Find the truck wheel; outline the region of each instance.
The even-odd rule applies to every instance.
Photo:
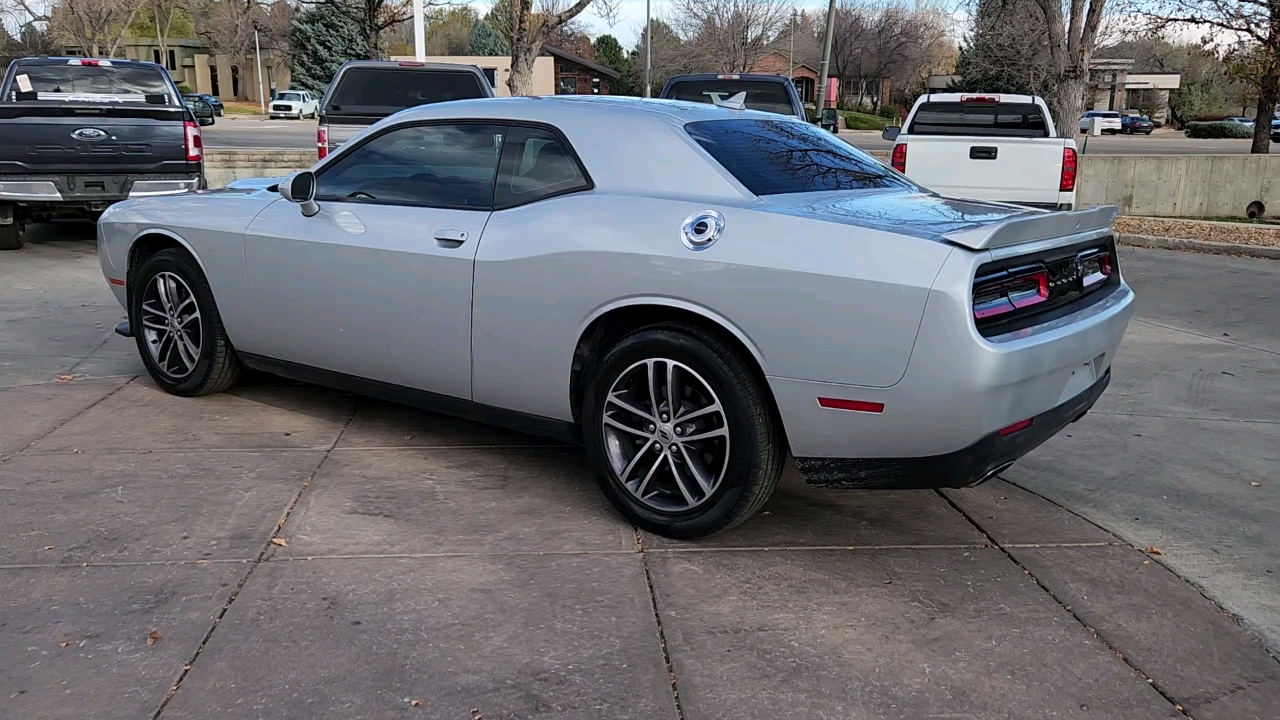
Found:
[[[136,279],[131,282],[130,317],[141,358],[153,380],[165,391],[175,395],[190,397],[220,392],[233,386],[241,374],[241,365],[226,334],[210,287],[198,264],[185,250],[165,249],[149,257],[137,271]]]
[[[607,352],[589,376],[580,416],[587,453],[599,485],[616,509],[642,529],[672,538],[698,538],[730,528],[752,517],[770,497],[781,475],[786,449],[769,404],[767,391],[740,355],[714,336],[694,327],[672,323],[645,328],[628,335]]]
[[[22,225],[15,217],[12,223],[5,225],[0,225],[0,250],[17,250],[22,248],[24,244],[24,239],[22,233]]]

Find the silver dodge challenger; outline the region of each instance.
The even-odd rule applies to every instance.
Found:
[[[110,208],[98,223],[99,254],[106,279],[129,316],[117,331],[133,338],[155,383],[176,396],[199,396],[231,388],[245,367],[582,444],[604,493],[623,515],[646,530],[681,539],[708,535],[744,522],[768,500],[789,456],[810,483],[841,488],[933,488],[969,486],[986,480],[1087,412],[1110,382],[1110,368],[1132,312],[1133,294],[1121,277],[1111,226],[1114,208],[1059,213],[939,197],[827,132],[797,119],[699,104],[601,97],[471,99],[409,109],[374,125],[308,171],[208,192],[128,201]]]

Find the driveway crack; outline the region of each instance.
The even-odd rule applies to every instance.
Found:
[[[661,652],[668,676],[675,709],[678,720],[684,720],[685,716],[680,699],[677,682],[666,638],[660,613],[657,605],[656,594],[641,531],[637,527],[635,531],[636,543],[636,548],[640,555],[655,621],[657,629],[657,634]]]

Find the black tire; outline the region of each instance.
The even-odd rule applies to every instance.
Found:
[[[715,336],[697,328],[673,323],[647,327],[631,333],[615,344],[589,372],[580,415],[587,454],[599,486],[617,510],[642,529],[671,538],[688,539],[702,537],[734,527],[754,515],[772,495],[781,474],[786,454],[785,442],[775,420],[765,388],[740,355]],[[687,378],[691,386],[700,380],[718,399],[727,429],[727,444],[718,466],[724,469],[720,480],[695,506],[667,511],[645,503],[624,486],[610,459],[605,430],[602,425],[609,390],[636,365],[650,359],[670,360],[687,367],[698,376]],[[659,476],[678,465],[688,470],[687,457],[664,467],[656,440],[651,443]],[[650,441],[635,440],[645,448],[634,452],[632,458],[650,452]],[[666,436],[673,457],[681,457],[669,431]],[[671,422],[667,431],[678,424]]]
[[[1152,134],[1152,130],[1146,130],[1144,134],[1148,136]]]
[[[165,391],[175,395],[192,397],[221,392],[230,388],[239,380],[242,367],[223,327],[211,289],[200,267],[186,250],[172,248],[158,252],[147,259],[130,279],[130,321],[141,358],[153,380]],[[190,291],[199,314],[199,331],[190,334],[199,337],[200,343],[194,366],[188,373],[179,374],[162,367],[153,358],[149,345],[152,341],[143,322],[144,312],[143,305],[153,279],[161,273],[171,273],[181,279]]]
[[[0,251],[9,250],[18,250],[22,248],[24,244],[22,224],[15,217],[14,221],[6,225],[0,225]]]

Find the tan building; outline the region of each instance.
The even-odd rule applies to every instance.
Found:
[[[243,63],[244,69],[233,67],[228,57],[217,55],[203,39],[174,38],[167,41],[164,53],[154,38],[125,37],[116,53],[126,59],[153,62],[164,66],[176,83],[194,92],[211,94],[224,101],[237,99],[241,92],[251,101],[258,101],[256,61],[252,55]],[[270,99],[272,90],[289,90],[291,75],[288,65],[268,50],[263,50],[262,55],[263,74],[267,79],[263,94],[266,100]],[[81,54],[77,47],[66,47],[67,56],[76,56]]]
[[[543,54],[535,59],[533,71],[533,95],[574,94],[610,94],[610,82],[617,79],[619,74],[611,69],[551,46],[544,45]],[[510,96],[508,81],[510,77],[511,60],[510,56],[429,56],[424,61],[474,65],[480,68],[488,78],[497,96],[502,97]],[[393,56],[392,61],[414,61],[413,56]]]

